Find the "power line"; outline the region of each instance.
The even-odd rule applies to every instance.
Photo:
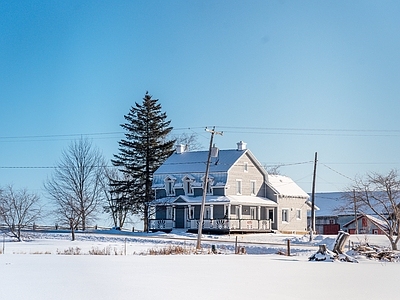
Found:
[[[400,130],[396,129],[340,129],[318,128],[294,128],[268,127],[226,126],[217,126],[225,130],[223,132],[230,133],[266,134],[304,135],[326,135],[349,136],[395,136],[400,135]],[[96,137],[116,135],[122,135],[126,133],[123,131],[115,131],[111,132],[83,133],[60,134],[42,135],[1,136],[0,137],[0,142],[20,140],[35,139],[73,138],[83,136]],[[195,132],[195,130],[204,129],[206,126],[200,127],[181,127],[173,128],[174,131],[180,131],[187,130]]]
[[[313,163],[313,161],[307,161],[303,162],[287,163],[277,163],[269,164],[264,162],[265,165],[269,167],[282,167],[298,165],[307,164]]]
[[[124,132],[102,132],[100,133],[81,133],[67,134],[63,134],[43,135],[35,135],[15,136],[0,136],[0,140],[3,139],[26,139],[45,138],[64,137],[70,137],[89,136],[96,136],[107,135],[120,134]]]
[[[353,181],[355,180],[351,178],[338,171],[337,171],[330,167],[325,164],[321,163],[320,164],[322,165],[334,172],[342,176],[343,177],[352,181]]]
[[[54,166],[0,166],[0,169],[61,169],[76,168],[71,166],[72,167],[64,166],[66,167]],[[98,165],[94,166],[89,166],[87,167],[102,168],[111,168],[115,166],[105,165],[96,166]]]
[[[234,129],[247,130],[270,131],[292,131],[297,132],[301,131],[310,132],[339,132],[360,133],[391,133],[400,134],[400,129],[340,129],[318,128],[292,128],[274,127],[276,128],[270,127],[242,127],[222,126],[218,126],[222,128]]]

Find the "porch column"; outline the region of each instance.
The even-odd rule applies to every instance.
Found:
[[[231,206],[230,202],[227,206],[227,219],[230,219],[231,215]]]
[[[242,204],[238,205],[239,210],[238,211],[239,228],[240,229],[242,229],[241,226],[242,221],[241,223],[242,213],[242,205],[240,205]]]
[[[257,209],[257,220],[261,220],[261,206],[258,206]]]
[[[213,205],[210,205],[210,219],[213,219]]]
[[[188,218],[189,220],[193,219],[194,216],[191,215],[191,205],[190,204],[186,207],[188,207]]]

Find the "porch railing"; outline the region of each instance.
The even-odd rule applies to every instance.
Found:
[[[207,219],[203,221],[203,229],[224,230],[271,230],[271,220],[262,220],[240,219]],[[170,230],[174,228],[174,220],[152,219],[149,226],[150,230]],[[193,219],[187,221],[186,229],[198,229],[199,224],[199,220]]]
[[[150,222],[149,226],[150,230],[171,230],[173,227],[173,220],[167,220],[161,219],[157,220],[151,219]]]

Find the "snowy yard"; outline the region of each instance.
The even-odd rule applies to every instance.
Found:
[[[246,247],[247,255],[233,255],[236,236],[204,236],[203,245],[207,253],[213,244],[222,254],[182,255],[138,255],[145,253],[150,249],[160,249],[175,245],[179,245],[187,249],[194,247],[196,236],[183,233],[169,234],[142,234],[138,233],[126,235],[106,234],[77,234],[77,241],[71,242],[67,233],[30,233],[22,243],[5,240],[5,254],[0,255],[0,299],[201,299],[398,299],[397,287],[400,263],[377,262],[358,256],[359,263],[331,262],[309,262],[308,257],[318,249],[317,243],[325,243],[330,249],[335,237],[317,237],[312,245],[300,236],[277,235],[273,234],[243,235],[238,236],[239,245]],[[388,245],[385,236],[363,236],[351,236],[354,242],[368,240],[370,244]],[[286,251],[284,245],[287,238],[291,239],[292,256],[277,255],[277,251]],[[107,249],[113,255],[87,255],[94,249]],[[82,255],[56,255],[70,249],[78,249]],[[258,244],[244,244],[251,241]],[[170,241],[164,237],[174,238]],[[186,238],[182,241],[175,238]]]

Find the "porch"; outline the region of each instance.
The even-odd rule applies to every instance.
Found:
[[[271,220],[237,219],[207,219],[203,221],[203,227],[202,232],[212,234],[244,233],[262,233],[273,232],[271,224]],[[173,228],[177,228],[176,223],[173,219],[150,219],[149,222],[149,227],[150,231],[154,232],[158,231],[171,232]],[[193,219],[191,220],[187,220],[185,228],[187,232],[198,233],[199,220]]]

